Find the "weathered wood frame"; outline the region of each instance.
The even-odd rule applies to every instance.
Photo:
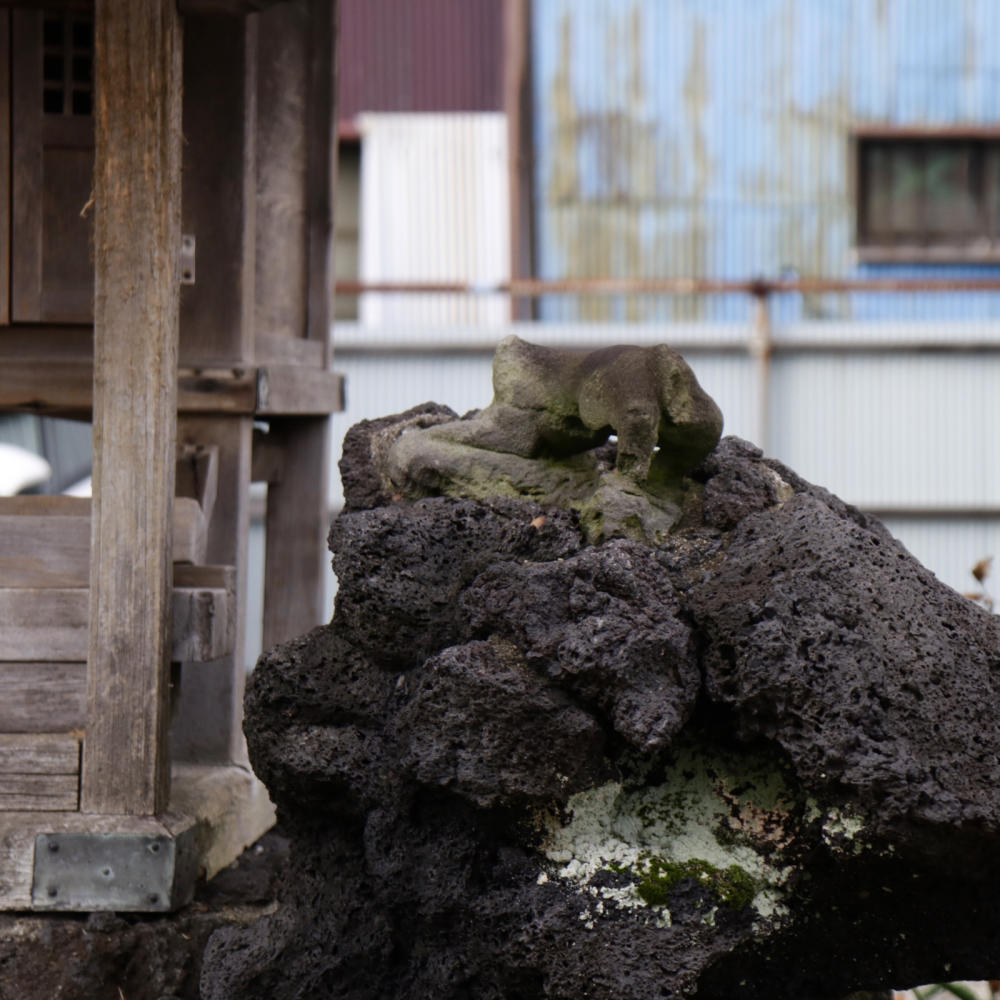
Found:
[[[169,798],[168,709],[172,518],[174,492],[180,268],[182,31],[174,0],[134,0],[123,7],[110,0],[97,0],[95,23],[95,278],[94,451],[88,670],[88,720],[81,775],[81,807],[85,813],[152,815],[165,811]]]
[[[65,650],[23,633],[33,662],[17,662],[0,648],[0,683],[18,693],[31,716],[6,743],[0,722],[0,909],[30,906],[31,849],[36,832],[199,832],[205,872],[217,870],[274,820],[265,791],[248,770],[241,726],[249,484],[256,468],[269,482],[265,642],[277,642],[321,622],[330,413],[342,407],[342,381],[330,370],[335,109],[336,0],[289,5],[258,0],[134,0],[98,0],[96,7],[95,301],[93,354],[89,328],[67,324],[9,326],[11,315],[0,310],[0,408],[66,415],[95,421],[94,497],[90,519],[89,615],[83,614],[80,560],[51,556],[35,605],[69,607],[89,633],[86,664],[66,658],[80,655],[80,630],[63,635]],[[281,143],[258,143],[261,96],[296,79],[300,98],[271,124],[309,140],[299,161],[281,163]],[[212,501],[185,493],[175,502],[175,458],[183,449],[209,449],[217,462]],[[261,306],[275,258],[294,243],[298,294],[273,317]],[[214,601],[235,633],[201,628],[198,648],[171,638],[171,621],[197,614]],[[198,239],[197,285],[178,285],[180,234],[190,224]],[[82,744],[79,813],[69,810],[73,746]],[[24,529],[41,507],[30,503],[26,522],[13,507],[0,511],[0,531]],[[253,461],[254,421],[270,422],[263,454],[278,460]],[[80,510],[60,528],[82,550]],[[170,658],[214,656],[215,641],[226,655],[171,670]],[[290,48],[265,55],[260,36],[284,35]],[[87,10],[87,0],[53,1],[27,7]],[[8,2],[0,0],[0,44],[10,44]],[[23,538],[7,535],[0,554],[15,559]],[[197,24],[182,47],[179,7]],[[8,249],[11,219],[0,211],[0,247]],[[31,694],[33,684],[50,693],[47,708]],[[0,127],[11,96],[0,90]],[[0,608],[28,598],[10,590]],[[261,81],[261,68],[279,78]]]

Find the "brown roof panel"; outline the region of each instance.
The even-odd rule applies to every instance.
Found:
[[[493,0],[420,0],[419,4],[394,0],[340,0],[339,81],[340,119],[348,127],[358,113],[368,111],[416,112],[431,111],[497,111],[503,108],[503,4]]]

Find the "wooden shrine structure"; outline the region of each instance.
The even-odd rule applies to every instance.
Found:
[[[332,206],[335,165],[335,0],[49,0],[0,1],[0,164],[0,409],[93,421],[93,500],[43,495],[0,499],[0,909],[166,910],[189,900],[195,881],[226,865],[274,822],[266,791],[249,769],[241,733],[250,483],[268,482],[263,640],[266,647],[321,623],[330,413],[342,408],[342,380],[331,370]]]

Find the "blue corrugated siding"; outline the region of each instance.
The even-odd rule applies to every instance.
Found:
[[[536,269],[543,278],[603,276],[732,278],[771,277],[1000,276],[1000,267],[954,265],[858,265],[853,256],[854,216],[851,128],[858,125],[1000,125],[1000,3],[991,0],[649,0],[534,0],[532,7],[533,114],[535,146]],[[779,321],[806,316],[995,318],[1000,315],[1000,295],[904,296],[789,296],[774,304]],[[541,304],[544,319],[746,319],[749,307],[744,297],[700,300],[552,299]]]

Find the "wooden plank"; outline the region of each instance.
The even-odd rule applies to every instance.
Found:
[[[275,4],[285,2],[285,0],[178,0],[178,6],[181,12],[186,15],[206,13],[211,14],[229,14],[233,15],[248,14],[263,11]]]
[[[307,337],[324,345],[323,368],[329,367],[332,354],[330,325],[333,314],[334,264],[334,209],[336,190],[337,99],[335,75],[337,28],[337,5],[329,0],[309,0],[309,49],[307,104],[307,172],[306,176],[308,232]]]
[[[329,419],[272,420],[271,435],[281,443],[283,452],[283,474],[280,480],[269,485],[267,499],[263,643],[265,649],[307,631],[330,619],[329,611],[323,603],[327,559],[325,539],[328,531],[328,506]]]
[[[217,364],[253,361],[255,177],[256,18],[185,17],[184,104],[184,164],[183,231],[197,234],[197,283],[183,286],[181,294],[180,356],[186,365],[192,358]]]
[[[69,662],[86,660],[88,647],[89,607],[89,594],[87,588],[57,589],[2,588],[0,592],[0,656],[9,661],[30,661]]]
[[[22,797],[28,800],[42,798],[49,801],[59,798],[66,804],[49,808],[76,809],[78,800],[79,773],[73,774],[21,774],[0,772],[0,809],[32,808],[31,805],[16,806],[11,803],[12,798]]]
[[[325,370],[288,365],[271,365],[259,369],[259,380],[257,414],[266,416],[273,415],[327,415],[344,410],[344,380],[341,374]]]
[[[35,838],[40,834],[74,833],[160,835],[176,838],[194,833],[201,866],[209,878],[231,862],[274,824],[274,812],[264,787],[246,767],[226,766],[222,767],[174,767],[169,809],[161,818],[87,814],[79,812],[48,813],[4,812],[0,817],[0,910],[30,910]]]
[[[2,734],[0,738],[0,810],[75,810],[78,806],[80,751],[80,740],[74,736],[59,734]]]
[[[172,519],[173,523],[172,534],[172,562],[177,563],[204,563],[207,543],[207,517],[198,499],[186,497],[175,497],[173,505]]]
[[[72,735],[57,733],[42,734],[0,734],[0,774],[43,775],[77,775],[80,768],[80,740]]]
[[[172,661],[177,662],[191,661],[201,663],[213,661],[232,653],[237,644],[236,633],[237,621],[236,606],[236,567],[228,565],[174,565],[174,642],[172,650]]]
[[[51,414],[88,416],[93,404],[94,367],[91,359],[55,359],[36,356],[6,358],[0,372],[0,408]],[[253,413],[256,405],[258,373],[254,366],[221,369],[186,367],[177,371],[177,408],[184,412]]]
[[[0,497],[0,583],[3,587],[58,588],[86,587],[89,583],[91,528],[89,499],[59,496]],[[207,535],[207,520],[197,499],[184,497],[176,499],[173,512],[173,558],[175,562],[202,563],[205,559]]]
[[[93,397],[93,365],[89,360],[85,362],[54,359],[16,359],[6,359],[0,372],[0,407],[55,415],[90,414]],[[17,307],[17,275],[15,267],[15,310]]]
[[[0,795],[0,811],[7,812],[23,812],[27,811],[60,813],[78,810],[78,797],[76,783],[72,795]]]
[[[343,409],[342,376],[324,369],[293,364],[274,364],[264,367],[249,366],[226,369],[183,368],[178,371],[177,408],[179,412],[246,414],[298,414],[338,412]],[[88,361],[9,358],[0,369],[0,408],[61,415],[85,415],[90,412],[93,396],[93,365]]]
[[[234,566],[226,565],[195,565],[175,564],[173,570],[174,588],[199,589],[213,589],[231,591],[235,589],[236,570]]]
[[[5,587],[85,587],[89,580],[90,524],[88,498],[60,497],[0,497],[0,583]]]
[[[21,774],[0,772],[0,808],[6,809],[17,808],[32,808],[32,805],[22,806],[12,805],[11,800],[17,797],[28,799],[42,798],[50,801],[56,798],[62,799],[66,803],[60,806],[50,806],[50,808],[73,809],[77,808],[79,779],[78,772],[73,774]]]
[[[42,256],[43,152],[41,131],[42,113],[41,101],[42,15],[40,11],[14,10],[11,14],[12,127],[12,203],[11,314],[14,321],[38,321],[41,309]]]
[[[95,310],[94,481],[90,593],[92,601],[88,655],[88,720],[82,767],[81,806],[86,812],[154,814],[165,809],[169,792],[168,728],[169,700],[171,532],[175,474],[181,185],[182,37],[175,0],[134,0],[126,5],[97,0],[95,24],[96,145],[94,179],[95,209]]]
[[[18,495],[10,497],[0,497],[0,516],[11,517],[78,517],[89,518],[90,510],[90,499],[86,497],[78,497],[63,495]]]
[[[73,662],[87,659],[88,648],[90,598],[88,588],[0,588],[0,657],[8,661],[26,661]],[[169,660],[206,662],[214,660],[232,651],[234,641],[230,607],[234,600],[229,587],[174,587],[171,593],[171,642],[165,647]]]
[[[0,7],[18,7],[36,10],[49,10],[82,11],[92,10],[94,6],[94,0],[0,0]]]
[[[231,653],[234,646],[235,616],[230,613],[234,598],[233,589],[175,587],[173,593],[173,637],[170,659],[176,662],[195,662],[202,663],[214,661]]]
[[[0,812],[28,811],[59,812],[76,811],[79,805],[79,779],[77,775],[0,775]]]
[[[258,327],[256,342],[256,360],[263,365],[281,364],[306,366],[314,368],[323,368],[324,344],[299,337],[274,335],[261,332]]]
[[[10,76],[9,72],[0,73],[0,324],[7,325],[10,321],[10,151],[11,147]],[[0,50],[6,59],[10,59],[10,12],[4,9],[0,14]]]
[[[82,729],[86,723],[86,664],[82,662],[0,662],[0,732],[13,733],[41,733]]]
[[[225,369],[194,367],[182,367],[178,374],[178,392],[177,407],[180,412],[206,412],[239,414],[252,413],[256,404],[258,372],[253,366],[239,366]]]
[[[79,325],[46,325],[32,324],[0,328],[0,358],[17,358],[48,362],[54,360],[85,360],[90,362],[93,348],[93,324]]]
[[[179,455],[177,464],[175,490],[177,497],[190,497],[197,501],[206,521],[210,520],[218,491],[218,447],[207,448],[201,445],[181,445],[179,449]],[[189,560],[196,563],[204,560]]]

